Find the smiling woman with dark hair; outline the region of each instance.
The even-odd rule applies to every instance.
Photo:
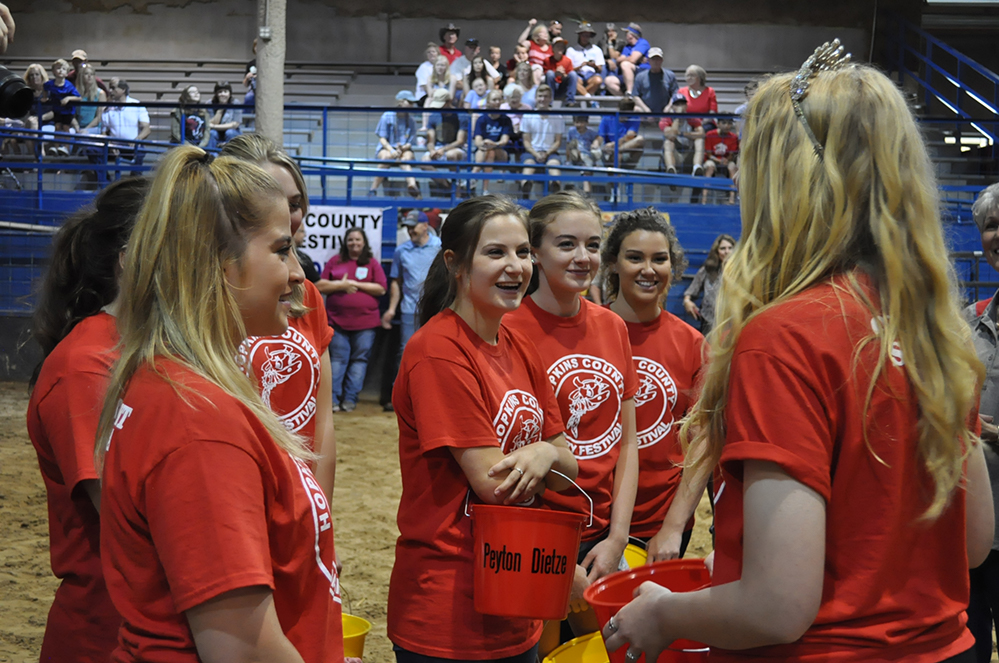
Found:
[[[242,111],[234,106],[234,102],[231,85],[227,80],[215,84],[212,103],[215,108],[214,113],[209,123],[211,134],[211,146],[221,146],[241,134]]]
[[[318,288],[325,294],[328,321],[335,331],[330,345],[332,370],[333,411],[353,411],[364,383],[369,355],[380,321],[378,298],[386,292],[387,280],[381,265],[374,259],[366,233],[361,228],[353,228],[346,234],[338,254],[328,261],[322,273]]]

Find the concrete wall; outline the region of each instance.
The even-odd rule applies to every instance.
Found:
[[[569,33],[575,28],[570,19],[584,15],[598,26],[609,20],[622,25],[630,20],[641,19],[647,39],[666,50],[667,65],[678,69],[695,62],[708,69],[733,68],[760,70],[795,67],[817,44],[838,35],[860,60],[868,58],[873,3],[850,0],[836,4],[835,11],[826,11],[820,3],[734,2],[727,0],[702,0],[696,3],[615,3],[616,11],[608,12],[606,2],[574,2],[568,10],[552,0],[531,3],[509,2],[472,2],[461,8],[466,18],[457,17],[447,9],[454,1],[415,4],[404,8],[389,0],[332,4],[310,0],[288,0],[288,60],[337,60],[420,61],[427,40],[436,41],[439,28],[451,20],[460,25],[463,38],[477,36],[483,43],[501,45],[508,54],[527,19],[525,5],[541,17],[562,16]],[[16,56],[67,57],[74,48],[85,48],[93,61],[103,58],[186,58],[195,57],[249,59],[256,21],[254,0],[170,0],[155,3],[142,0],[15,0],[9,3],[18,23],[17,38],[9,53]],[[912,4],[912,0],[893,0],[897,3]]]

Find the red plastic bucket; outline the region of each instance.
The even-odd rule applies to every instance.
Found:
[[[602,629],[613,615],[634,598],[634,592],[643,582],[652,581],[675,592],[693,591],[710,585],[711,577],[702,559],[665,561],[608,575],[587,588],[583,596],[594,610]],[[659,657],[656,663],[698,663],[708,660],[708,648],[704,644],[688,640],[676,640]],[[610,663],[626,663],[627,646],[610,653]],[[644,653],[636,663],[645,663]]]
[[[474,607],[481,614],[540,619],[563,619],[567,610],[585,516],[580,514],[534,508],[471,504],[475,541],[474,584]]]

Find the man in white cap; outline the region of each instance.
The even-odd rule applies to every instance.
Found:
[[[412,145],[416,138],[416,119],[414,113],[387,111],[381,117],[375,131],[379,144],[375,158],[388,162],[378,167],[387,168],[398,163],[404,171],[412,170],[407,162],[413,161],[414,157]],[[416,98],[411,90],[402,90],[396,94],[397,107],[403,109],[415,106]],[[407,176],[406,181],[408,193],[415,198],[422,198],[420,191],[414,178]],[[368,196],[375,195],[379,186],[384,182],[385,177],[374,177]]]
[[[658,113],[664,112],[673,96],[678,90],[678,83],[673,72],[663,68],[663,50],[658,47],[652,47],[648,51],[649,69],[639,71],[635,78],[634,88],[633,92],[635,97],[636,111]]]
[[[590,22],[582,22],[576,30],[578,43],[579,44],[569,47],[567,53],[578,76],[577,85],[577,94],[597,94],[604,80],[600,74],[605,64],[605,60],[602,50],[591,40],[597,35]]]

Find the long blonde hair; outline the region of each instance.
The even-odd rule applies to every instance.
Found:
[[[285,169],[291,176],[301,196],[301,203],[303,218],[307,215],[309,203],[307,187],[302,173],[297,162],[270,139],[257,133],[240,134],[228,142],[219,153],[223,156],[228,156],[260,165],[269,163]],[[313,310],[304,305],[305,285],[296,283],[293,287],[291,317],[300,318]]]
[[[96,71],[92,66],[86,63],[82,63],[77,72],[76,80],[78,84],[77,87],[83,99],[90,101],[99,101],[101,91],[96,82]],[[92,75],[89,85],[86,83],[88,71]],[[100,112],[99,107],[96,111]]]
[[[818,74],[801,106],[806,119],[825,152],[819,158],[792,107],[789,92],[792,74],[774,76],[761,85],[748,110],[742,146],[740,181],[742,232],[738,249],[725,263],[714,329],[708,339],[712,354],[700,398],[682,427],[681,440],[690,441],[688,463],[693,471],[708,471],[717,463],[724,441],[730,364],[742,329],[756,316],[836,274],[848,275],[840,297],[853,297],[884,317],[883,333],[866,337],[855,350],[854,361],[869,342],[878,345],[878,359],[867,389],[866,410],[895,340],[900,344],[907,374],[919,403],[918,452],[934,484],[933,499],[923,516],[932,519],[941,513],[961,479],[963,459],[975,440],[966,425],[984,374],[970,341],[970,333],[959,308],[959,298],[941,227],[937,185],[925,145],[901,94],[889,79],[871,67],[855,65]],[[871,274],[879,292],[879,303],[869,302],[855,276],[857,266]]]
[[[99,421],[95,453],[98,468],[102,466],[117,407],[133,374],[146,365],[169,381],[161,365],[168,361],[176,362],[209,381],[247,406],[267,429],[277,445],[299,458],[313,458],[301,439],[291,434],[264,404],[251,381],[241,371],[236,359],[238,345],[246,336],[239,308],[224,275],[225,266],[240,262],[248,240],[262,226],[269,202],[286,199],[277,182],[259,166],[229,157],[213,160],[205,151],[189,145],[172,149],[161,161],[147,199],[138,217],[126,251],[117,323],[121,354],[114,368]],[[179,384],[170,383],[181,398],[202,397]]]
[[[442,55],[435,61],[429,81],[431,89],[437,85],[445,85],[450,86],[451,81],[450,64],[446,57]],[[438,78],[437,66],[443,60],[446,65],[442,76]]]

